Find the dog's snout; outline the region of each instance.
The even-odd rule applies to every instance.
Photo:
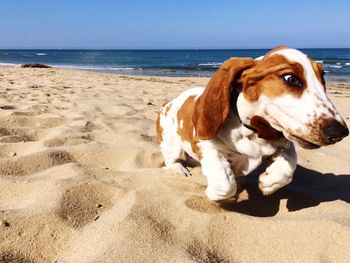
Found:
[[[326,121],[323,131],[328,143],[331,144],[339,141],[345,137],[349,135],[349,131],[346,125],[334,119],[330,119]]]

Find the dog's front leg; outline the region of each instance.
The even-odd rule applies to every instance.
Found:
[[[219,152],[214,146],[207,142],[204,146],[203,143],[201,148],[202,152],[202,158],[201,160],[202,172],[207,178],[207,187],[205,192],[207,196],[210,200],[217,201],[227,199],[235,195],[237,190],[235,178],[229,162],[226,159],[221,152]]]
[[[288,148],[280,148],[278,152],[273,157],[273,163],[267,168],[265,172],[260,175],[259,180],[259,187],[261,191],[262,191],[264,195],[269,195],[273,193],[282,187],[288,184],[292,181],[294,170],[295,172],[297,161],[297,156],[294,145],[291,141]]]

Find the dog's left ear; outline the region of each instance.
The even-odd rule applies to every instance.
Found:
[[[196,137],[199,139],[209,139],[214,137],[218,133],[219,129],[226,119],[230,110],[230,98],[233,86],[237,83],[243,71],[254,66],[255,62],[252,58],[232,58],[224,62],[210,80],[206,88],[203,93],[196,102],[192,119],[196,130]]]

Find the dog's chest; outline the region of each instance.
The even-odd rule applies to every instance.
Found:
[[[276,151],[280,143],[279,142],[269,141],[259,138],[258,137],[257,133],[239,124],[237,120],[230,122],[231,125],[224,125],[213,142],[220,148],[222,152],[229,154],[235,153],[247,156],[248,158],[252,158],[254,159],[262,156],[266,156],[273,155]]]
[[[223,155],[226,160],[230,162],[232,170],[236,176],[240,176],[245,175],[249,173],[253,170],[261,163],[264,156],[270,156],[275,154],[280,144],[279,142],[273,142],[258,138],[257,134],[250,130],[242,126],[235,129],[222,129],[218,135],[213,141],[215,145]]]
[[[230,163],[232,169],[236,176],[246,175],[256,168],[262,161],[264,156],[271,156],[276,152],[278,147],[272,144],[268,143],[264,140],[250,136],[250,138],[244,137],[235,141],[231,141],[231,143],[226,143],[220,146],[221,151],[225,157]]]

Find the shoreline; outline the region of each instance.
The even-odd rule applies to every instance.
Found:
[[[38,62],[29,61],[22,63],[7,63],[1,62],[0,67],[4,66],[15,67],[19,67],[24,64],[38,63],[42,64],[47,65],[53,68],[72,69],[89,71],[101,73],[113,74],[122,75],[139,76],[162,77],[206,77],[210,78],[215,72],[221,64],[216,62],[198,64],[198,66],[202,65],[211,65],[207,69],[203,69],[199,70],[194,68],[178,67],[122,67],[108,66],[78,65],[68,64],[60,65],[37,61]],[[349,74],[333,72],[331,73],[327,70],[325,70],[326,74],[325,77],[327,82],[339,82],[350,83],[350,72]],[[338,65],[332,66],[333,67],[343,67]],[[350,65],[350,61],[349,63],[345,63],[346,66]]]
[[[85,69],[76,68],[62,67],[58,67],[54,65],[47,65],[52,67],[53,68],[40,69],[38,70],[48,70],[52,69],[63,70],[67,70],[78,71],[94,73],[99,74],[109,75],[113,76],[114,75],[126,77],[133,77],[138,78],[142,77],[149,78],[162,78],[185,79],[187,78],[192,79],[206,79],[208,80],[212,77],[208,76],[178,76],[148,75],[144,75],[116,73],[113,73],[104,71]],[[338,88],[350,88],[350,75],[349,77],[349,81],[327,81],[326,79],[326,85],[336,86]],[[29,70],[27,69],[20,68],[22,64],[11,64],[7,65],[3,64],[0,63],[0,68],[13,68],[25,70]],[[32,68],[33,69],[37,70],[39,69]]]

